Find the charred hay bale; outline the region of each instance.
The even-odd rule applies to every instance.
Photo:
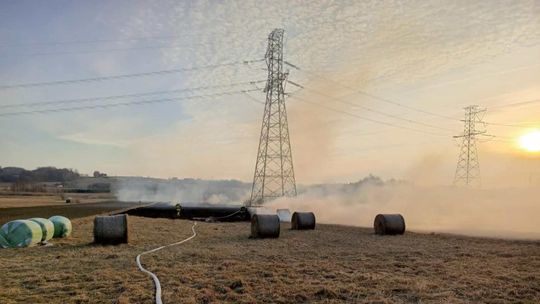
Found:
[[[251,218],[251,238],[278,238],[280,233],[280,221],[278,216],[274,214],[254,214]]]
[[[381,235],[392,235],[403,234],[405,231],[405,222],[403,216],[400,214],[379,214],[375,217],[374,224],[374,229],[376,234]]]
[[[315,216],[313,212],[294,212],[292,216],[291,225],[291,229],[296,230],[308,230],[315,229],[316,223],[316,221]]]
[[[128,234],[128,214],[119,214],[121,215],[107,216],[96,216],[94,220],[94,242],[98,244],[112,244],[112,245],[124,243],[128,243],[129,239]]]

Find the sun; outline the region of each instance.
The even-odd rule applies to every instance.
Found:
[[[537,130],[526,133],[519,138],[519,144],[521,148],[530,152],[540,152],[540,131]]]

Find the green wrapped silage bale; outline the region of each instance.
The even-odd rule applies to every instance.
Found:
[[[7,248],[11,247],[9,242],[8,241],[3,235],[0,228],[0,248]]]
[[[46,242],[54,237],[54,226],[53,222],[47,219],[43,218],[32,218],[28,220],[35,222],[40,225],[42,231],[42,235],[41,242]]]
[[[0,229],[0,246],[3,248],[28,247],[33,246],[37,244],[41,241],[42,235],[42,231],[40,225],[32,221],[26,220],[17,220],[6,223]]]
[[[61,216],[53,216],[48,219],[54,224],[54,238],[62,238],[67,237],[71,234],[72,230],[72,226],[71,222],[68,218]]]

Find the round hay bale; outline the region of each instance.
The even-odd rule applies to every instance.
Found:
[[[100,244],[115,244],[128,243],[129,239],[128,234],[128,214],[120,214],[122,215],[106,216],[96,216],[94,220],[94,242]]]
[[[63,238],[67,237],[71,234],[72,230],[72,226],[71,222],[68,218],[61,216],[53,216],[48,219],[54,224],[54,238]]]
[[[313,212],[294,212],[292,216],[291,225],[291,229],[296,230],[306,230],[315,229],[316,223],[316,221],[315,216]]]
[[[11,247],[10,242],[6,239],[0,229],[0,248],[7,248]]]
[[[43,218],[32,218],[28,220],[35,222],[40,225],[42,231],[42,235],[41,242],[46,242],[53,238],[54,234],[54,226],[53,222],[47,219]]]
[[[41,241],[42,237],[42,233],[40,225],[35,222],[27,220],[17,220],[6,223],[0,229],[0,247],[4,248],[27,247],[33,246],[37,244]]]
[[[278,238],[280,233],[280,221],[278,216],[274,214],[254,214],[251,218],[251,238]]]
[[[381,235],[392,235],[403,234],[405,231],[405,222],[403,216],[400,214],[379,214],[375,217],[374,224],[374,229],[376,234]]]

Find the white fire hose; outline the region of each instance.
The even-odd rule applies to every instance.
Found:
[[[161,295],[161,286],[158,277],[153,273],[145,269],[141,264],[140,260],[141,256],[147,254],[155,252],[167,247],[178,245],[188,241],[194,238],[197,234],[194,227],[198,224],[195,221],[192,227],[191,227],[193,234],[189,237],[181,241],[166,245],[147,251],[140,254],[136,257],[136,261],[138,266],[141,271],[151,276],[154,282],[155,286],[155,304],[162,304]]]

